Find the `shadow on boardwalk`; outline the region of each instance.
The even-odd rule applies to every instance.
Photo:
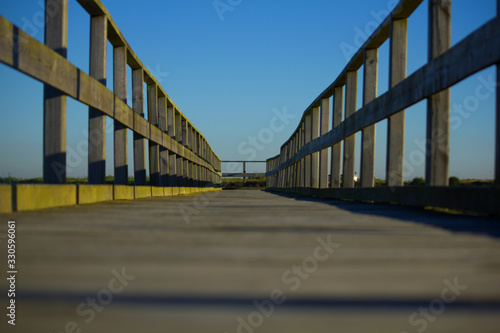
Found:
[[[325,203],[350,212],[360,214],[381,216],[419,223],[444,229],[456,233],[468,233],[481,235],[485,235],[499,239],[500,237],[500,218],[492,217],[463,215],[459,214],[440,212],[417,207],[406,206],[391,204],[386,204],[350,201],[332,200],[275,192],[269,192],[276,195],[302,201],[319,202]]]

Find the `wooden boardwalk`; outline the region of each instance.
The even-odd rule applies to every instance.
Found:
[[[500,325],[500,219],[451,215],[405,207],[342,201],[330,201],[248,190],[214,192],[201,195],[145,199],[123,202],[112,202],[4,215],[0,215],[4,226],[9,219],[17,221],[17,327],[7,327],[5,317],[0,326],[1,332],[102,332],[424,332],[497,332]],[[0,279],[0,290],[7,290],[6,279]],[[6,227],[1,229],[4,245]],[[0,260],[6,261],[4,249]],[[7,294],[2,293],[2,305]]]

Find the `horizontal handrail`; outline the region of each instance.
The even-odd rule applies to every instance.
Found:
[[[67,0],[46,0],[45,44],[41,43],[0,15],[0,62],[34,78],[44,84],[44,118],[51,121],[44,121],[44,182],[64,183],[66,170],[66,99],[66,95],[89,106],[89,132],[96,134],[99,139],[92,142],[89,134],[89,182],[96,184],[103,183],[105,161],[102,125],[107,115],[115,121],[115,183],[125,184],[127,180],[127,164],[126,155],[127,139],[125,129],[131,129],[134,134],[134,164],[137,185],[145,183],[145,166],[144,139],[149,140],[151,181],[154,186],[177,186],[196,185],[195,182],[208,183],[220,183],[221,171],[221,162],[204,137],[178,108],[163,89],[157,80],[141,62],[125,39],[107,10],[99,0],[76,0],[90,16],[91,24],[90,74],[83,72],[66,59]],[[115,59],[113,76],[118,75],[120,80],[115,79],[113,92],[106,87],[106,40],[112,44]],[[133,109],[126,104],[126,64],[132,69]],[[143,83],[148,85],[148,121],[144,116]],[[63,170],[58,175],[56,167]],[[123,165],[117,165],[118,157]]]
[[[394,87],[357,111],[329,132],[311,141],[304,146],[292,157],[273,170],[265,173],[270,176],[293,165],[306,156],[332,146],[337,143],[369,126],[387,118],[403,109],[407,108],[443,90],[452,86],[479,71],[500,62],[500,19],[492,19],[441,56],[431,61]],[[279,158],[280,154],[267,160],[267,161]]]
[[[497,214],[498,210],[490,199],[481,203],[477,192],[488,193],[486,197],[497,198],[500,194],[500,186],[487,189],[467,190],[448,187],[450,88],[461,81],[486,68],[496,65],[498,78],[500,74],[500,8],[497,8],[497,16],[484,24],[451,48],[451,0],[439,0],[429,1],[428,62],[407,78],[406,73],[408,19],[423,1],[419,0],[401,0],[390,14],[376,29],[347,64],[336,79],[306,108],[295,131],[281,147],[278,155],[268,159],[266,165],[267,187],[275,190],[335,198],[424,205],[429,205],[429,199],[445,194],[447,198],[434,201],[436,206],[457,209],[457,199],[463,209]],[[427,98],[426,177],[426,189],[403,188],[405,109]],[[374,188],[375,142],[375,125],[384,119],[388,119],[386,189]],[[389,39],[390,43],[389,50],[389,91],[377,97],[378,61],[378,48]],[[500,111],[497,86],[495,184],[500,185]],[[354,171],[355,134],[362,131],[360,181]],[[357,72],[364,65],[363,88],[363,106],[357,108]],[[331,129],[328,124],[331,98],[333,102]],[[327,157],[331,148],[331,160]],[[341,157],[341,143],[344,153]],[[343,161],[343,175],[340,174]]]

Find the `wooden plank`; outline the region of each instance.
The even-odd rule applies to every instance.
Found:
[[[113,91],[115,95],[114,119],[114,185],[128,185],[128,157],[127,128],[122,122],[128,123],[133,129],[133,111],[126,105],[127,95],[127,70],[126,63],[127,51],[125,46],[113,47]],[[121,123],[118,119],[121,119]]]
[[[88,184],[105,184],[106,168],[105,164],[106,160],[106,116],[98,109],[89,106],[89,127],[88,150]],[[89,73],[91,77],[95,79],[104,86],[106,85],[107,49],[107,17],[103,15],[101,16],[92,16],[90,19],[90,58]]]
[[[150,140],[152,144],[157,145],[162,145],[163,143],[163,133],[158,127],[151,125],[149,130],[150,134],[149,138],[150,136],[149,142]]]
[[[402,186],[404,181],[404,149],[405,127],[405,110],[401,110],[399,113],[390,116],[388,120],[387,155],[386,172],[386,180],[388,186]],[[391,24],[390,55],[389,84],[389,88],[392,88],[402,81],[406,77],[407,59],[407,30],[408,24],[407,19],[401,19],[399,20],[393,20]]]
[[[133,124],[134,120],[134,111],[122,100],[117,96],[115,94],[114,109],[114,117],[115,121],[125,128],[127,128],[133,130],[134,126]]]
[[[150,128],[151,124],[145,119],[140,115],[136,113],[134,113],[134,132],[142,137],[142,139],[149,139],[150,137]]]
[[[64,183],[66,179],[66,97],[62,92],[51,86],[44,84],[44,91],[43,146],[43,179],[45,183]],[[54,15],[46,15],[45,30],[45,43],[47,47],[58,53],[61,57],[66,58],[67,54],[67,36],[68,4],[67,0],[54,3],[57,10]],[[25,52],[16,54],[18,55],[17,63],[22,69],[25,64]],[[33,63],[28,59],[26,70],[33,69]],[[46,13],[50,10],[49,5],[46,1],[45,8]],[[14,32],[11,38],[13,38],[12,49],[16,42]],[[17,64],[14,57],[13,65]],[[46,71],[41,73],[49,74]],[[44,70],[43,66],[40,71]]]
[[[169,327],[169,332],[182,333],[200,332],[207,333],[276,333],[333,332],[374,332],[402,332],[417,333],[420,328],[427,327],[421,332],[496,333],[500,323],[498,312],[500,300],[500,268],[498,264],[498,219],[445,215],[413,208],[352,202],[325,202],[295,199],[261,191],[220,191],[197,197],[170,197],[51,210],[41,213],[18,213],[18,235],[23,244],[17,255],[24,273],[18,275],[20,292],[15,295],[24,319],[16,323],[18,332],[71,332],[128,332],[139,326],[143,332],[157,332],[159,327]],[[178,207],[197,209],[187,220]],[[74,313],[81,302],[86,305],[79,308],[88,312],[85,318]],[[88,325],[83,321],[95,312],[95,320]],[[408,320],[409,315],[420,321],[413,326]],[[91,312],[89,305],[104,311]],[[100,227],[84,228],[90,224]]]
[[[100,111],[108,116],[113,117],[114,111],[114,94],[101,83],[95,79],[85,73],[78,70],[78,84],[77,99],[83,103],[91,107]]]
[[[286,163],[278,168],[294,163],[307,154],[329,147],[341,141],[344,137],[355,133],[370,125],[378,122],[430,96],[455,84],[481,70],[500,62],[500,20],[493,19],[472,33],[441,56],[433,60],[415,72],[396,86],[356,112],[354,114],[325,135],[311,142],[307,147],[303,147],[299,152]],[[456,69],[450,72],[449,68]]]
[[[450,106],[450,90],[446,89],[428,97],[427,102],[426,154],[426,184],[432,186],[443,186],[448,185],[449,155],[449,128]],[[438,0],[429,2],[429,20],[428,61],[432,60],[438,57],[448,50],[451,46],[451,0]]]
[[[343,173],[343,182],[342,180],[343,187],[354,187],[354,181],[355,155],[355,134],[348,136],[344,139],[344,150]],[[357,71],[349,71],[346,75],[346,98],[345,117],[347,118],[356,112],[357,88]]]
[[[362,130],[361,159],[361,166],[360,175],[361,179],[360,183],[361,187],[374,187],[375,151],[375,139],[376,125],[374,124],[367,127]],[[366,105],[377,97],[378,71],[378,49],[369,49],[365,50],[364,68],[363,97],[363,105]]]
[[[29,39],[24,38],[19,40],[19,37],[27,35],[14,26],[7,20],[4,17],[0,16],[0,45],[3,47],[0,47],[0,61],[5,64],[11,67],[15,68],[14,63],[14,54],[18,54],[20,50],[24,51],[26,49],[26,45],[29,43]]]

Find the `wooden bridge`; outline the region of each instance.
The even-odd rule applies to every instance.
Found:
[[[44,83],[43,184],[0,185],[1,260],[8,279],[0,279],[0,302],[6,314],[0,324],[1,332],[113,332],[117,331],[220,332],[497,332],[500,325],[500,218],[500,149],[498,88],[496,111],[496,186],[477,188],[448,187],[449,87],[483,69],[500,63],[500,14],[450,48],[450,0],[429,0],[429,62],[406,78],[407,20],[423,0],[401,0],[343,70],[339,77],[307,108],[295,132],[283,145],[279,155],[266,161],[268,191],[220,191],[221,161],[203,136],[187,118],[138,59],[100,0],[76,0],[87,11],[91,23],[90,71],[88,75],[66,60],[68,0],[46,0],[45,46],[0,16],[0,62]],[[403,186],[405,109],[424,99],[428,100],[426,186],[414,187]],[[66,96],[89,106],[89,154],[88,185],[66,184]],[[375,127],[378,121],[389,119],[386,187],[374,187]],[[390,39],[390,91],[377,97],[378,47]],[[105,184],[105,121],[108,116],[114,123],[114,184]],[[128,186],[127,129],[134,132],[134,186]],[[355,133],[362,131],[360,187],[354,187]],[[107,41],[113,46],[113,92],[105,87]],[[356,111],[357,70],[364,64],[363,107]],[[132,67],[132,87],[127,87],[126,66]],[[125,96],[131,88],[133,108],[128,107]],[[146,177],[146,146],[149,158],[149,184]],[[422,207],[454,209],[452,214]],[[13,254],[3,244],[12,244],[16,243]],[[15,313],[15,326],[7,323]],[[333,104],[333,120],[327,119]],[[148,100],[145,120],[144,99]]]

